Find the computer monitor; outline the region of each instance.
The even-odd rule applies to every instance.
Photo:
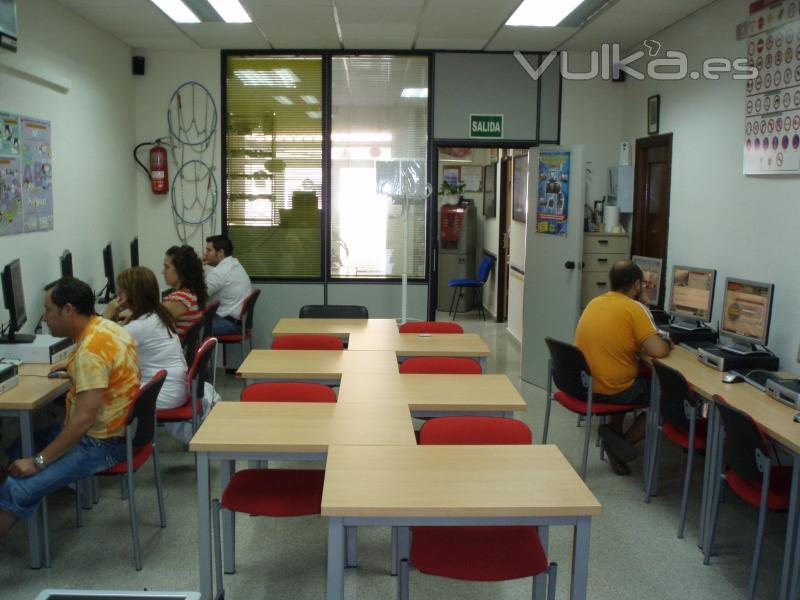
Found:
[[[756,282],[732,278],[727,278],[725,284],[725,292],[723,302],[723,309],[720,332],[732,338],[734,342],[733,346],[728,348],[735,351],[746,352],[752,351],[754,344],[766,345],[768,337],[774,288],[773,284]]]
[[[681,327],[696,326],[704,322],[710,321],[712,309],[716,274],[715,270],[695,267],[675,265],[672,271],[672,278],[668,310],[676,320],[673,326]]]
[[[72,253],[67,249],[65,249],[60,258],[60,265],[61,277],[74,277],[73,268]]]
[[[135,237],[130,244],[130,253],[131,267],[135,267],[139,266],[139,248],[138,237]]]
[[[640,267],[643,273],[644,277],[642,284],[644,293],[649,305],[654,306],[658,306],[661,279],[662,263],[662,259],[634,255],[631,260]]]
[[[101,301],[106,303],[116,294],[115,285],[115,277],[111,241],[103,249],[102,253],[103,257],[104,272],[106,280],[106,285],[104,289],[105,293],[102,300]]]
[[[0,343],[6,344],[11,343],[29,343],[34,341],[36,335],[26,334],[18,334],[19,329],[26,323],[27,319],[23,289],[20,259],[16,259],[5,266],[0,277],[2,284],[2,289],[5,306],[8,311],[10,320],[5,330],[4,335],[0,335]]]

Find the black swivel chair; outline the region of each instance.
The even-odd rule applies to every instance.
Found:
[[[355,305],[306,305],[300,308],[299,318],[331,318],[354,319],[365,319],[369,318],[368,310],[365,306]]]

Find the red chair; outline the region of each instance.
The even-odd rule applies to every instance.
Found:
[[[399,333],[432,333],[455,334],[464,334],[463,328],[459,324],[452,322],[430,321],[422,321],[418,322],[408,322],[399,326]]]
[[[239,318],[241,325],[241,330],[239,333],[216,336],[223,349],[223,366],[227,364],[226,355],[226,349],[228,344],[236,343],[240,345],[242,360],[246,357],[245,344],[247,343],[252,350],[252,333],[254,317],[254,308],[260,293],[260,289],[254,289],[244,300]]]
[[[472,374],[479,375],[483,373],[479,362],[471,358],[453,357],[412,357],[403,361],[400,365],[399,370],[401,374]]]
[[[135,499],[134,482],[133,476],[152,454],[159,510],[160,524],[162,528],[166,527],[166,519],[158,459],[159,455],[155,438],[155,427],[156,401],[168,373],[162,369],[156,373],[152,379],[141,387],[134,401],[130,406],[126,420],[125,436],[126,446],[126,460],[95,474],[99,476],[124,476],[127,482],[127,490],[135,566],[137,571],[142,570],[142,564]],[[81,485],[76,485],[76,504],[78,527],[82,527],[81,492]]]
[[[274,350],[343,350],[344,346],[342,340],[334,336],[324,335],[285,335],[274,338],[271,347]]]
[[[760,426],[747,415],[732,407],[721,396],[714,396],[715,407],[719,414],[723,430],[724,448],[723,473],[713,473],[712,513],[710,519],[710,540],[705,549],[704,564],[709,564],[715,537],[722,482],[726,482],[731,490],[744,501],[759,509],[755,544],[748,587],[748,599],[752,600],[755,596],[767,509],[775,511],[786,512],[789,508],[792,469],[788,466],[773,466],[773,455],[772,446]]]
[[[221,537],[220,512],[222,508],[232,511],[246,513],[252,516],[287,517],[320,514],[324,469],[290,469],[250,468],[234,473],[224,491],[221,500],[215,498],[212,503],[214,525],[215,565],[218,586],[217,597],[224,597],[223,574],[221,554]],[[241,395],[241,400],[251,402],[336,402],[336,397],[332,390],[325,385],[310,383],[289,383],[267,382],[246,386]]]
[[[220,300],[210,300],[203,309],[202,318],[204,325],[203,339],[213,336],[212,330],[213,328],[213,322],[220,304]]]
[[[547,337],[545,341],[549,349],[550,357],[548,368],[547,401],[542,443],[547,443],[550,413],[553,399],[572,412],[586,416],[584,447],[580,478],[585,479],[587,464],[592,420],[593,416],[605,416],[629,412],[646,408],[644,405],[606,403],[594,401],[593,397],[591,372],[583,354],[576,346]],[[552,393],[553,383],[558,387],[559,391]]]
[[[410,558],[400,562],[400,598],[408,598],[408,581],[410,566],[431,575],[471,581],[499,581],[548,574],[548,600],[554,600],[557,564],[549,563],[536,526],[414,526],[412,530]],[[532,443],[531,430],[521,421],[503,418],[466,416],[438,418],[426,422],[421,429],[421,444],[460,445],[528,445]]]
[[[187,374],[187,401],[182,405],[175,408],[157,410],[156,415],[158,423],[175,422],[192,422],[192,433],[196,432],[203,417],[203,400],[206,382],[212,379],[215,367],[215,351],[217,344],[217,339],[212,337],[205,340],[196,351],[194,360]]]

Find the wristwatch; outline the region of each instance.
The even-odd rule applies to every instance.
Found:
[[[46,464],[45,459],[42,454],[38,454],[33,458],[33,462],[37,468],[37,469],[41,471],[42,470],[46,467]]]

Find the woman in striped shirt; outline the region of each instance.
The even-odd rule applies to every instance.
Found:
[[[208,298],[202,263],[192,246],[171,246],[167,251],[164,260],[163,271],[164,281],[174,290],[162,300],[163,305],[174,317],[177,331],[182,341],[186,332],[199,320],[203,319],[203,310]]]

